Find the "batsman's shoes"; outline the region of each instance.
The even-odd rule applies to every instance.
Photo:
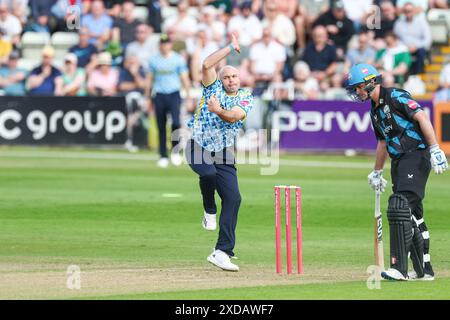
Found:
[[[227,271],[231,271],[235,272],[239,271],[239,267],[231,262],[229,255],[224,252],[220,250],[215,250],[208,256],[207,261],[223,270]]]
[[[435,280],[434,276],[429,274],[426,274],[425,272],[424,276],[419,278],[417,275],[418,274],[414,271],[410,271],[412,272],[408,272],[408,274],[409,280],[414,281],[431,281]]]
[[[396,269],[392,268],[389,268],[388,270],[381,272],[381,277],[387,280],[400,281],[406,281],[408,280],[401,272]]]
[[[212,231],[216,230],[217,225],[216,224],[216,214],[209,214],[205,212],[204,211],[204,216],[202,221],[202,225],[205,230]]]

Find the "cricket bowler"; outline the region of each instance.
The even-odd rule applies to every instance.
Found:
[[[393,194],[389,197],[387,213],[390,235],[390,268],[380,274],[385,280],[434,280],[435,275],[431,263],[429,251],[429,233],[424,220],[424,212],[422,202],[425,196],[426,183],[431,169],[437,174],[441,174],[449,167],[444,153],[439,146],[430,120],[417,101],[415,101],[407,91],[396,88],[386,88],[381,85],[381,75],[373,66],[366,64],[357,64],[352,67],[348,75],[346,89],[350,97],[355,101],[363,102],[370,99],[371,103],[371,109],[370,113],[373,127],[378,141],[374,169],[368,176],[368,182],[373,189],[384,191],[387,182],[383,177],[383,167],[388,155],[391,159],[391,173]],[[409,254],[412,261],[414,271],[408,273],[408,258]]]
[[[220,268],[227,271],[238,271],[239,267],[229,259],[234,256],[235,238],[235,233],[241,198],[238,185],[234,153],[232,149],[236,136],[244,124],[244,120],[253,105],[253,97],[249,90],[240,88],[240,80],[238,70],[231,66],[223,66],[217,74],[216,68],[221,61],[232,52],[240,52],[240,48],[235,36],[231,35],[231,44],[218,50],[207,57],[202,64],[202,83],[203,91],[201,99],[194,115],[188,122],[188,127],[192,129],[192,138],[188,143],[186,154],[187,161],[194,172],[198,174],[204,209],[202,224],[204,229],[211,231],[216,229],[216,217],[217,209],[214,196],[216,191],[221,199],[221,208],[219,224],[220,229],[218,239],[213,252],[208,256],[207,261]]]

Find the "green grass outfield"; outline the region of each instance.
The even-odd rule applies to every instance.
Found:
[[[381,283],[381,289],[369,290],[366,284],[369,275],[366,270],[373,262],[373,218],[374,196],[366,181],[374,159],[365,156],[355,157],[297,155],[283,156],[278,174],[269,176],[260,175],[261,166],[241,164],[238,169],[242,201],[237,231],[236,262],[242,269],[237,273],[222,272],[205,261],[215,243],[217,232],[208,232],[201,229],[202,208],[197,176],[186,166],[162,170],[155,167],[156,154],[145,152],[131,154],[120,151],[34,148],[2,148],[0,152],[0,299],[290,299],[450,299],[450,204],[450,173],[439,176],[431,174],[424,203],[426,220],[431,235],[431,255],[437,278],[434,282]],[[301,185],[303,192],[303,221],[304,275],[275,275],[274,242],[274,207],[273,186],[278,184]],[[66,271],[72,264],[80,268],[81,289],[71,289],[66,285],[73,275]],[[388,260],[388,223],[383,215],[386,264]],[[382,207],[385,212],[388,194],[384,193]]]

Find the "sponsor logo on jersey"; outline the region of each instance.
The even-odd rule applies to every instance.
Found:
[[[247,100],[242,100],[239,102],[240,106],[245,107],[246,107],[251,103]]]
[[[413,100],[409,100],[408,103],[408,107],[412,110],[416,110],[418,107],[419,106],[417,102]]]

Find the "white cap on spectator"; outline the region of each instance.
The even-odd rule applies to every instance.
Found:
[[[77,56],[73,53],[67,53],[64,58],[64,61],[68,61],[71,62],[76,65],[78,61],[78,60]]]
[[[216,15],[217,11],[215,7],[211,5],[207,5],[209,6],[205,6],[202,10],[202,13],[205,14],[214,15],[212,16]]]
[[[108,52],[103,52],[98,55],[98,64],[101,65],[111,65],[112,63],[112,57],[110,53]]]
[[[309,75],[310,73],[310,69],[307,63],[303,61],[297,61],[294,66],[294,74],[296,74],[300,72],[306,75]]]

